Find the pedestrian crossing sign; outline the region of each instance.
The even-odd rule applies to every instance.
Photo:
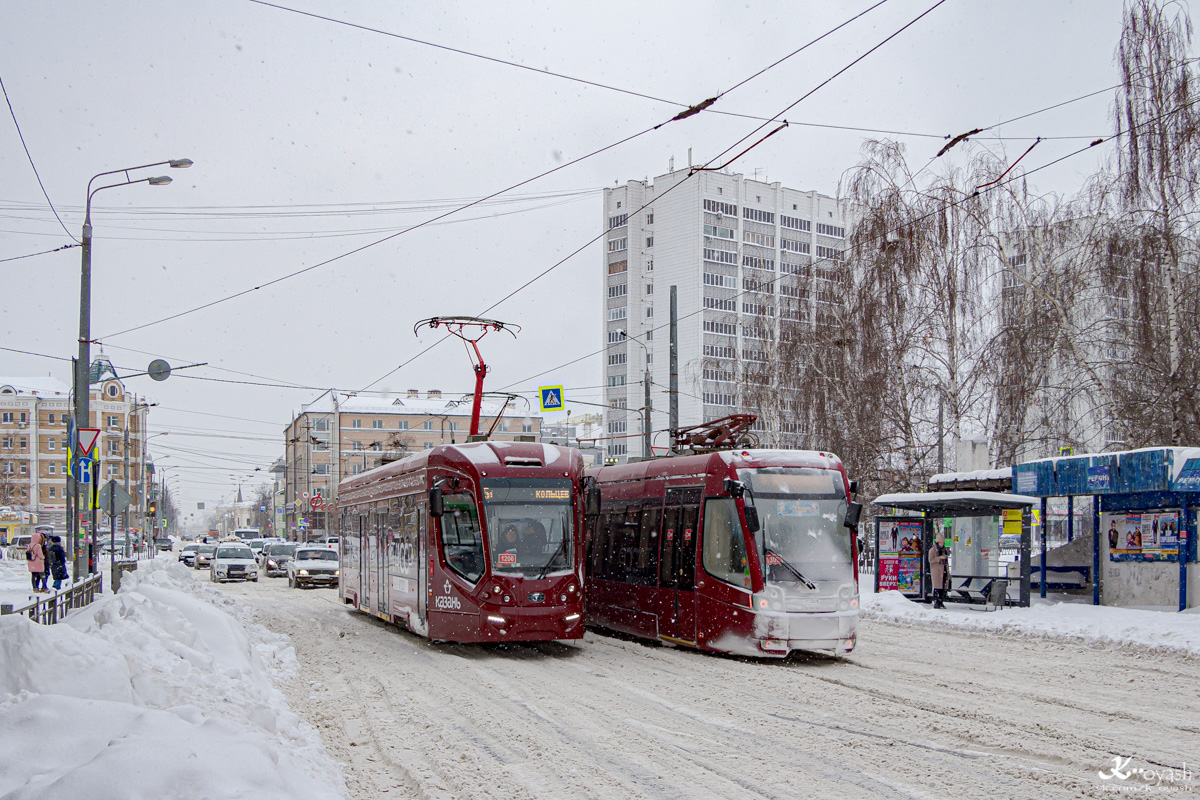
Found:
[[[539,387],[540,407],[542,412],[546,412],[561,411],[565,409],[565,399],[562,385],[554,386]]]

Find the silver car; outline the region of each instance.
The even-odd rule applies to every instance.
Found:
[[[287,566],[289,587],[294,588],[317,585],[337,586],[339,579],[339,562],[338,553],[329,547],[317,546],[300,546],[295,551],[294,556]]]
[[[217,546],[210,567],[210,580],[217,582],[224,582],[230,580],[241,580],[258,581],[258,566],[251,548],[243,544],[237,543],[222,543]]]

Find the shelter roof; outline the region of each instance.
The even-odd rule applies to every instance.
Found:
[[[952,492],[896,493],[882,495],[872,502],[876,505],[925,512],[935,516],[979,516],[993,514],[1005,509],[1021,509],[1040,503],[1040,498],[1006,493],[979,491],[956,491]]]

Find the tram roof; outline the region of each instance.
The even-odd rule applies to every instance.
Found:
[[[881,495],[873,501],[874,505],[924,512],[934,516],[976,516],[990,514],[1006,509],[1021,509],[1040,503],[1040,499],[1030,496],[996,492],[978,491],[958,491],[952,492],[898,493]]]
[[[761,449],[738,449],[716,451],[704,454],[668,456],[596,468],[589,471],[607,481],[631,480],[705,473],[711,469],[714,462],[720,462],[736,469],[789,468],[808,468],[837,469],[842,463],[839,457],[832,453],[823,451]]]

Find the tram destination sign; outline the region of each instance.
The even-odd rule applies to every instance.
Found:
[[[484,502],[523,503],[570,502],[572,495],[572,488],[570,480],[552,479],[497,479],[483,481]]]

